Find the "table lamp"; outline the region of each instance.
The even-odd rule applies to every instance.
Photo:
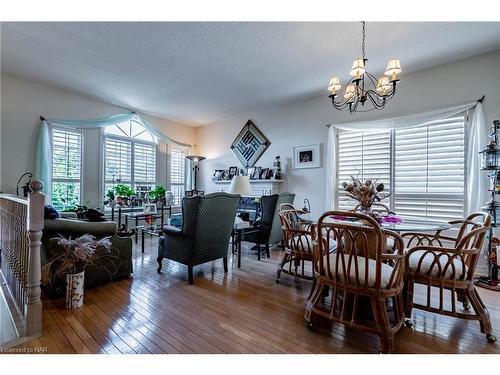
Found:
[[[248,176],[241,176],[237,175],[239,176],[234,176],[231,182],[228,192],[232,194],[237,194],[243,196],[247,195],[251,195],[252,191],[249,178]]]

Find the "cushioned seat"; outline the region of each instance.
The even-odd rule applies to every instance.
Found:
[[[299,237],[295,235],[295,238],[289,240],[287,246],[288,244],[288,248],[290,248],[295,245],[295,250],[306,251],[308,251],[307,247],[310,246],[311,251],[312,249],[312,240],[311,235],[307,234]],[[332,252],[336,249],[336,243],[334,240],[330,240],[329,247],[329,251]],[[302,247],[306,247],[303,250]]]
[[[420,267],[419,273],[423,274],[427,274],[432,266],[430,276],[440,276],[449,261],[448,253],[440,253],[439,260],[441,267],[436,263],[433,265],[435,258],[432,252],[427,252],[424,257],[425,250],[418,250],[410,254],[408,263],[411,271],[416,271],[420,260],[423,256],[424,258]],[[458,257],[453,258],[454,269],[451,263],[448,266],[444,274],[444,278],[451,279],[461,279],[463,274],[467,273],[468,268],[465,265],[465,273],[463,269],[463,263]]]
[[[382,263],[381,266],[381,287],[387,287],[394,268],[386,264]],[[376,261],[372,259],[368,259],[368,285],[372,287],[375,285],[376,271]],[[365,257],[357,257],[358,271],[358,278],[362,286],[365,282]],[[330,255],[330,270],[333,277],[336,273],[336,263],[337,255]],[[356,279],[356,268],[355,264],[351,264],[350,269],[350,282],[354,283]],[[343,254],[346,272],[348,269],[349,255]],[[342,260],[340,258],[338,268],[339,273],[343,274]],[[327,260],[325,255],[325,265]],[[354,262],[354,257],[351,261]]]

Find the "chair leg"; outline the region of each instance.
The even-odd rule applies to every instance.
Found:
[[[286,252],[285,251],[280,262],[277,269],[276,280],[275,278],[276,283],[279,283],[280,276],[284,265],[287,261],[289,257],[289,254]]]
[[[265,248],[266,252],[267,259],[268,258],[270,258],[270,248],[269,243],[267,243]]]
[[[414,283],[412,279],[406,279],[404,283],[403,291],[404,305],[404,314],[406,318],[411,319],[413,306],[413,301]]]
[[[374,318],[376,322],[377,328],[379,334],[380,346],[380,353],[391,353],[394,349],[394,338],[392,333],[390,330],[390,323],[387,310],[386,301],[385,299],[380,299],[378,300],[372,299],[372,306]]]
[[[479,295],[474,287],[470,289],[466,290],[465,294],[467,299],[469,300],[475,312],[479,319],[481,332],[488,335],[491,334],[492,330],[491,322],[489,314]]]
[[[162,257],[158,257],[157,260],[158,264],[157,273],[161,273],[162,267],[162,259],[163,259]]]
[[[457,300],[462,303],[464,310],[468,311],[470,310],[470,306],[469,301],[467,297],[465,292],[462,290],[457,290],[456,292]]]
[[[226,273],[228,272],[228,268],[227,257],[223,257],[223,262],[224,272]]]
[[[188,266],[188,273],[189,285],[193,285],[193,266]]]

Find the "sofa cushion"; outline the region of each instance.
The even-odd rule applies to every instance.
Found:
[[[69,219],[59,218],[52,220],[44,220],[44,230],[43,228],[44,235],[51,234],[77,237],[84,234],[91,234],[98,238],[115,234],[117,227],[115,222],[91,222]]]
[[[426,250],[417,250],[409,255],[408,263],[410,270],[415,272],[418,268],[419,262],[422,257],[424,258],[420,267],[420,274],[427,274],[431,269],[430,276],[439,276],[444,270],[449,261],[448,253],[441,253],[442,255],[438,257],[441,267],[436,263],[433,265],[435,259],[434,254],[428,251],[426,255]],[[462,274],[466,275],[468,269],[466,265],[464,271],[461,259],[455,257],[449,265],[444,273],[444,278],[449,279],[462,279]],[[453,269],[452,262],[454,266],[454,271]],[[439,269],[439,268],[441,268],[441,273]]]
[[[381,268],[381,287],[388,287],[389,282],[394,268],[386,264],[382,263]],[[376,276],[376,261],[372,259],[368,259],[368,285],[372,287],[375,286]],[[365,257],[357,257],[358,278],[361,286],[363,286],[365,282]],[[337,254],[330,255],[330,270],[333,277],[336,273],[336,264]],[[356,278],[356,268],[355,264],[351,264],[349,272],[349,281],[354,285]],[[348,269],[349,255],[343,254],[346,272]],[[339,274],[343,275],[342,259],[339,259],[339,263],[338,268]],[[326,264],[326,255],[324,258]],[[354,257],[351,261],[354,262]]]

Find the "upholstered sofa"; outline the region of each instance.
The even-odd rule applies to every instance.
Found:
[[[42,266],[55,258],[61,250],[49,239],[61,236],[75,238],[85,234],[90,234],[99,239],[104,237],[109,236],[112,244],[112,256],[106,257],[99,265],[86,267],[85,276],[85,288],[91,288],[100,285],[110,281],[129,276],[132,272],[132,240],[129,238],[120,238],[115,235],[117,227],[115,222],[89,222],[64,218],[58,218],[53,220],[45,219],[42,238],[41,257]],[[49,294],[55,296],[61,295],[65,290],[56,284],[50,286]]]

